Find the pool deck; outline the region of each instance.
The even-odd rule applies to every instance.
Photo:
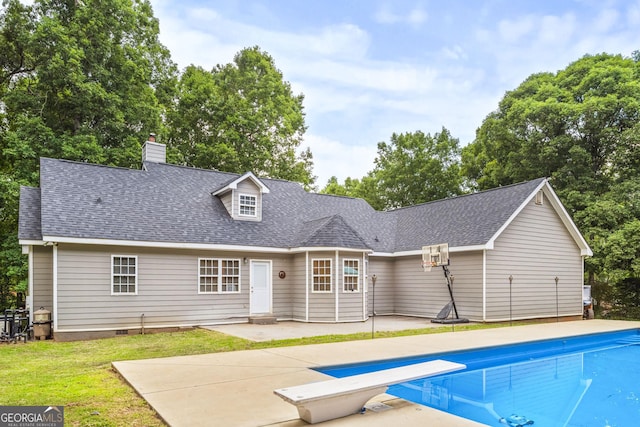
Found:
[[[117,362],[112,365],[170,426],[209,426],[213,425],[258,427],[265,426],[296,427],[309,425],[299,419],[296,408],[272,393],[276,389],[331,378],[308,368],[323,366],[386,359],[531,341],[628,329],[640,329],[640,322],[589,320],[507,327],[469,331],[461,331],[393,338],[378,338],[371,340],[264,349],[223,353]],[[467,427],[483,425],[446,413],[384,394],[375,397],[364,413],[318,424],[324,426],[365,426],[372,427],[389,425]],[[277,325],[262,325],[268,327],[277,328]]]

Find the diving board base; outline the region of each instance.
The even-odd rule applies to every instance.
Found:
[[[364,390],[347,395],[330,397],[324,399],[311,401],[297,405],[298,414],[300,418],[308,423],[313,424],[347,416],[361,412],[366,403],[374,397],[387,391],[388,386],[382,386],[377,388]]]
[[[390,385],[398,384],[420,378],[429,377],[465,369],[467,365],[443,360],[433,360],[389,369],[301,385],[274,390],[274,393],[286,401],[296,406],[301,419],[311,424],[317,423],[350,415],[360,412],[367,402],[375,396],[386,392]]]

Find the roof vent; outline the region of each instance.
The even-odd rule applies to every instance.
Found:
[[[165,144],[157,143],[155,134],[151,133],[148,140],[144,144],[142,150],[142,162],[166,163],[166,148]]]

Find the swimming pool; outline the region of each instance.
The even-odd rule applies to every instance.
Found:
[[[412,381],[390,387],[387,393],[491,426],[521,425],[581,427],[586,426],[598,426],[623,427],[640,425],[640,330],[626,331],[564,338],[473,350],[452,352],[375,362],[317,368],[318,371],[337,377],[342,377],[436,359],[443,359],[466,364],[468,368],[456,373]]]

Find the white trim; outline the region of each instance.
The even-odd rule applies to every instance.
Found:
[[[309,253],[308,250],[305,254],[305,291],[306,289],[305,296],[305,321],[309,322],[309,313],[310,283],[309,276],[310,278],[309,259]]]
[[[138,273],[139,269],[138,255],[111,254],[111,268],[110,272],[111,280],[111,296],[137,296],[139,288],[139,277]],[[133,258],[135,261],[135,273],[134,277],[135,281],[135,292],[114,292],[114,276],[117,274],[114,274],[114,257],[125,258]],[[118,276],[131,276],[128,274],[124,275],[119,273]]]
[[[214,197],[215,196],[222,194],[229,190],[233,190],[237,189],[238,184],[246,180],[247,179],[251,179],[254,183],[260,190],[261,193],[269,193],[270,191],[268,187],[259,179],[251,172],[248,172],[243,175],[239,177],[235,180],[221,188],[211,193]]]
[[[482,270],[482,320],[486,322],[486,316],[487,294],[487,251],[483,249]]]
[[[28,300],[30,299],[31,303],[28,308],[29,312],[29,323],[32,324],[34,319],[33,318],[33,313],[35,310],[33,306],[34,278],[34,253],[32,246],[27,246],[28,250]]]
[[[366,308],[367,304],[366,305],[367,299],[367,290],[365,286],[368,277],[368,273],[366,269],[367,265],[366,260],[366,256],[363,252],[362,257],[362,293],[361,291],[362,297],[362,319],[366,321],[366,316],[367,312]]]
[[[52,312],[53,332],[58,331],[58,246],[54,244],[53,248],[52,259],[52,273],[53,277],[52,279],[53,293]]]
[[[422,249],[415,249],[417,250],[394,252],[372,252],[369,256],[376,257],[400,257],[409,256],[422,255]],[[470,246],[449,247],[449,253],[453,253],[474,251],[478,251],[492,248],[487,247],[487,245],[472,245]]]
[[[356,258],[342,258],[342,293],[349,293],[347,294],[360,293],[361,291],[361,276],[360,259]],[[356,290],[345,290],[345,274],[344,270],[346,261],[354,261],[358,263],[357,267],[358,273],[357,277]],[[353,277],[353,275],[348,275],[348,277]]]
[[[335,271],[336,280],[335,295],[335,321],[339,323],[339,297],[340,291],[339,293],[340,280],[339,282],[340,273],[339,264],[340,266],[339,259],[339,251],[336,250],[335,253],[336,268]]]
[[[20,245],[29,246],[44,246],[45,244],[46,243],[42,240],[34,240],[24,239],[20,239],[19,242]]]
[[[242,276],[241,272],[242,268],[242,260],[238,258],[230,258],[208,257],[198,257],[197,272],[197,292],[199,295],[240,294],[242,289]],[[218,261],[217,272],[217,291],[213,292],[200,292],[200,264],[202,260]],[[223,283],[222,278],[223,278],[222,269],[223,271],[222,262],[225,261],[238,262],[238,291],[223,291],[222,288]],[[227,276],[231,278],[235,276]]]
[[[45,236],[44,241],[20,241],[20,244],[27,244],[46,245],[52,242],[94,245],[117,246],[181,249],[196,249],[243,252],[284,253],[303,253],[307,251],[314,251],[314,252],[339,250],[343,252],[372,253],[372,249],[358,249],[334,247],[302,247],[286,248],[255,246],[201,243],[175,242],[141,241],[129,240],[104,239],[84,238],[53,236]]]
[[[544,192],[548,199],[551,205],[556,211],[565,226],[578,245],[581,250],[581,255],[586,256],[593,256],[593,252],[583,237],[551,186],[545,181],[545,185]]]
[[[581,255],[592,256],[592,251],[582,236],[557,196],[549,184],[548,180],[544,179],[523,202],[493,236],[489,240],[486,244],[486,249],[493,249],[495,241],[514,220],[537,195],[538,191],[543,191],[548,198],[551,204],[575,242],[581,250]]]
[[[312,277],[311,284],[311,293],[325,294],[329,294],[333,291],[334,287],[332,275],[333,269],[332,262],[332,258],[311,258],[311,279]],[[330,271],[328,275],[331,281],[329,284],[331,289],[329,290],[318,291],[314,290],[314,270],[313,272],[314,267],[313,265],[314,261],[330,261]]]

